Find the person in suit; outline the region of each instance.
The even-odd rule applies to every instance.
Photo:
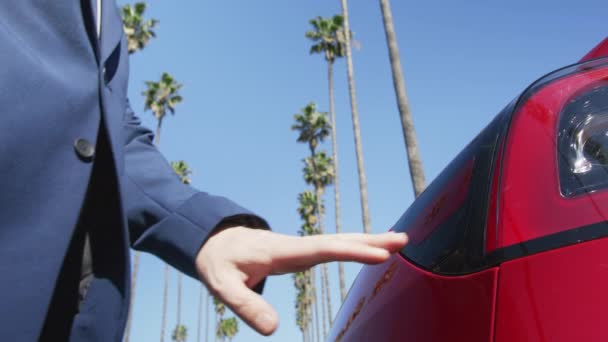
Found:
[[[128,56],[119,13],[114,0],[22,0],[0,2],[0,105],[2,116],[0,142],[0,271],[4,278],[0,286],[0,340],[23,341],[121,341],[128,310],[130,282],[129,247],[153,253],[183,272],[200,280],[248,324],[262,334],[271,334],[278,325],[278,315],[259,295],[265,276],[300,270],[320,262],[347,260],[372,263],[382,261],[405,244],[408,237],[402,234],[317,236],[306,238],[286,236],[271,232],[265,220],[226,198],[211,195],[181,183],[152,143],[153,136],[132,111],[127,101]]]

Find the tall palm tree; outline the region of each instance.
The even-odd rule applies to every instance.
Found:
[[[182,84],[178,83],[170,74],[164,72],[158,82],[146,81],[147,89],[142,94],[145,98],[145,110],[151,110],[157,120],[157,125],[155,139],[156,144],[158,144],[160,140],[161,125],[168,111],[172,116],[175,112],[175,107],[178,103],[182,102],[182,98],[178,91],[182,88]]]
[[[162,122],[168,112],[175,114],[175,106],[183,100],[179,92],[182,86],[168,73],[164,72],[158,82],[146,81],[147,89],[141,93],[145,98],[145,104],[144,111],[151,110],[157,121],[157,127],[154,141],[156,145],[159,145]],[[164,341],[166,322],[167,301],[168,297],[169,275],[170,270],[168,264],[165,264],[165,268],[162,315],[161,322],[161,331],[160,342]],[[136,250],[134,258],[132,281],[132,293],[134,293],[138,270],[140,253]]]
[[[322,150],[321,152],[316,152],[303,160],[305,165],[303,169],[304,177],[307,184],[313,185],[315,192],[315,196],[317,200],[317,207],[318,225],[320,233],[324,234],[324,217],[323,219],[324,210],[322,204],[322,198],[325,187],[333,183],[334,172],[331,158],[326,155]],[[328,325],[331,327],[333,315],[330,294],[329,276],[326,263],[321,265],[322,277],[321,275],[322,286],[322,303],[326,303]],[[324,336],[326,338],[325,329]],[[325,312],[321,314],[324,316]]]
[[[332,154],[334,173],[334,191],[335,221],[336,233],[341,233],[341,219],[339,182],[338,173],[338,155],[336,123],[333,78],[333,66],[336,59],[344,56],[345,52],[345,48],[343,36],[343,25],[344,21],[342,15],[335,15],[331,18],[324,18],[320,17],[310,20],[313,30],[307,31],[305,36],[314,42],[310,50],[310,54],[322,54],[327,62],[328,68],[328,88],[330,109],[329,113],[331,128]],[[340,291],[342,301],[344,301],[346,294],[343,263],[338,261]]]
[[[304,342],[310,342],[309,329],[310,320],[309,317],[309,308],[311,303],[310,290],[311,283],[310,280],[310,270],[298,272],[293,275],[294,279],[294,283],[297,290],[296,305],[296,323],[302,333],[303,339]]]
[[[354,72],[353,68],[351,48],[351,39],[350,34],[344,34],[345,53],[346,55],[348,84],[354,136],[359,179],[360,197],[362,212],[362,220],[365,233],[371,233],[371,228],[367,192],[367,186],[361,137],[358,111],[355,88]],[[348,8],[346,0],[341,0],[343,20],[344,32],[351,32],[348,19]]]
[[[307,143],[310,151],[310,157],[305,159],[304,176],[307,183],[313,185],[317,199],[317,207],[318,225],[320,233],[324,233],[322,202],[322,196],[325,186],[329,185],[333,180],[333,169],[331,166],[331,159],[326,156],[324,152],[317,153],[317,146],[330,134],[331,128],[328,122],[326,113],[318,112],[314,103],[310,103],[299,112],[293,116],[296,122],[291,129],[299,131],[298,142]],[[330,289],[327,268],[327,264],[321,265],[321,289],[322,305],[327,308],[327,319],[330,327],[331,326],[332,316]],[[325,339],[327,334],[325,318],[326,311],[323,308],[322,312],[323,334]]]
[[[171,165],[174,171],[179,178],[182,183],[187,185],[191,183],[190,175],[193,173],[185,161],[181,160],[176,162],[171,162]],[[179,272],[177,272],[177,317],[176,330],[181,326],[181,301],[182,279],[182,274]]]
[[[405,142],[410,173],[415,195],[417,198],[426,187],[424,173],[422,163],[417,145],[417,142],[403,75],[396,35],[393,23],[392,13],[389,0],[380,0],[380,4],[383,18],[385,32],[389,53],[394,87],[397,99],[398,108]]]
[[[298,304],[305,307],[306,313],[306,326],[309,332],[308,335],[311,341],[314,339],[316,331],[316,340],[320,341],[320,333],[318,307],[318,302],[316,296],[317,288],[315,278],[315,268],[307,270],[306,280],[308,291],[303,290],[306,296],[297,298]],[[304,191],[298,195],[299,206],[297,210],[303,222],[299,234],[305,236],[315,235],[319,233],[317,227],[317,196],[311,191]],[[296,282],[296,288],[299,288]]]
[[[149,43],[150,39],[156,37],[154,28],[159,22],[155,19],[145,20],[143,17],[146,7],[146,3],[142,2],[139,2],[134,5],[127,4],[122,7],[121,13],[125,35],[127,39],[127,46],[129,54],[133,54],[139,50],[143,50],[145,46]]]

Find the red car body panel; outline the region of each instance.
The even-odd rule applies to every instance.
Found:
[[[364,267],[357,278],[356,285],[350,291],[333,326],[329,341],[414,341],[441,342],[449,341],[476,342],[486,342],[491,341],[498,268],[492,268],[471,275],[452,277],[441,276],[422,270],[398,255],[394,255],[386,262],[380,265]]]
[[[608,239],[604,238],[541,253],[503,263],[500,268],[496,323],[496,342],[505,342],[522,341],[533,342],[608,341],[608,327],[606,323],[606,313],[608,306]]]

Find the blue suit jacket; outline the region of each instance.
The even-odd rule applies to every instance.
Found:
[[[142,126],[129,107],[127,98],[128,58],[119,12],[113,0],[101,0],[101,30],[99,40],[96,30],[96,0],[21,0],[17,1],[0,1],[0,104],[2,132],[0,136],[0,272],[3,280],[0,284],[0,341],[35,341],[40,333],[66,249],[76,226],[91,177],[96,177],[107,205],[98,212],[97,237],[92,237],[93,252],[101,255],[106,264],[99,267],[73,328],[73,340],[121,341],[129,300],[129,242],[136,248],[153,253],[189,275],[194,275],[194,257],[211,231],[223,220],[234,218],[252,218],[249,212],[225,198],[212,196],[182,184],[153,145],[151,132]],[[95,143],[101,133],[107,136],[93,161],[79,157],[73,143],[79,138]],[[261,219],[251,225],[266,225]]]

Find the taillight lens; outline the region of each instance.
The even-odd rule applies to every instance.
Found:
[[[608,84],[600,84],[573,99],[565,106],[560,115],[558,137],[558,159],[560,174],[560,184],[562,194],[567,197],[572,197],[584,193],[592,192],[608,187]]]

